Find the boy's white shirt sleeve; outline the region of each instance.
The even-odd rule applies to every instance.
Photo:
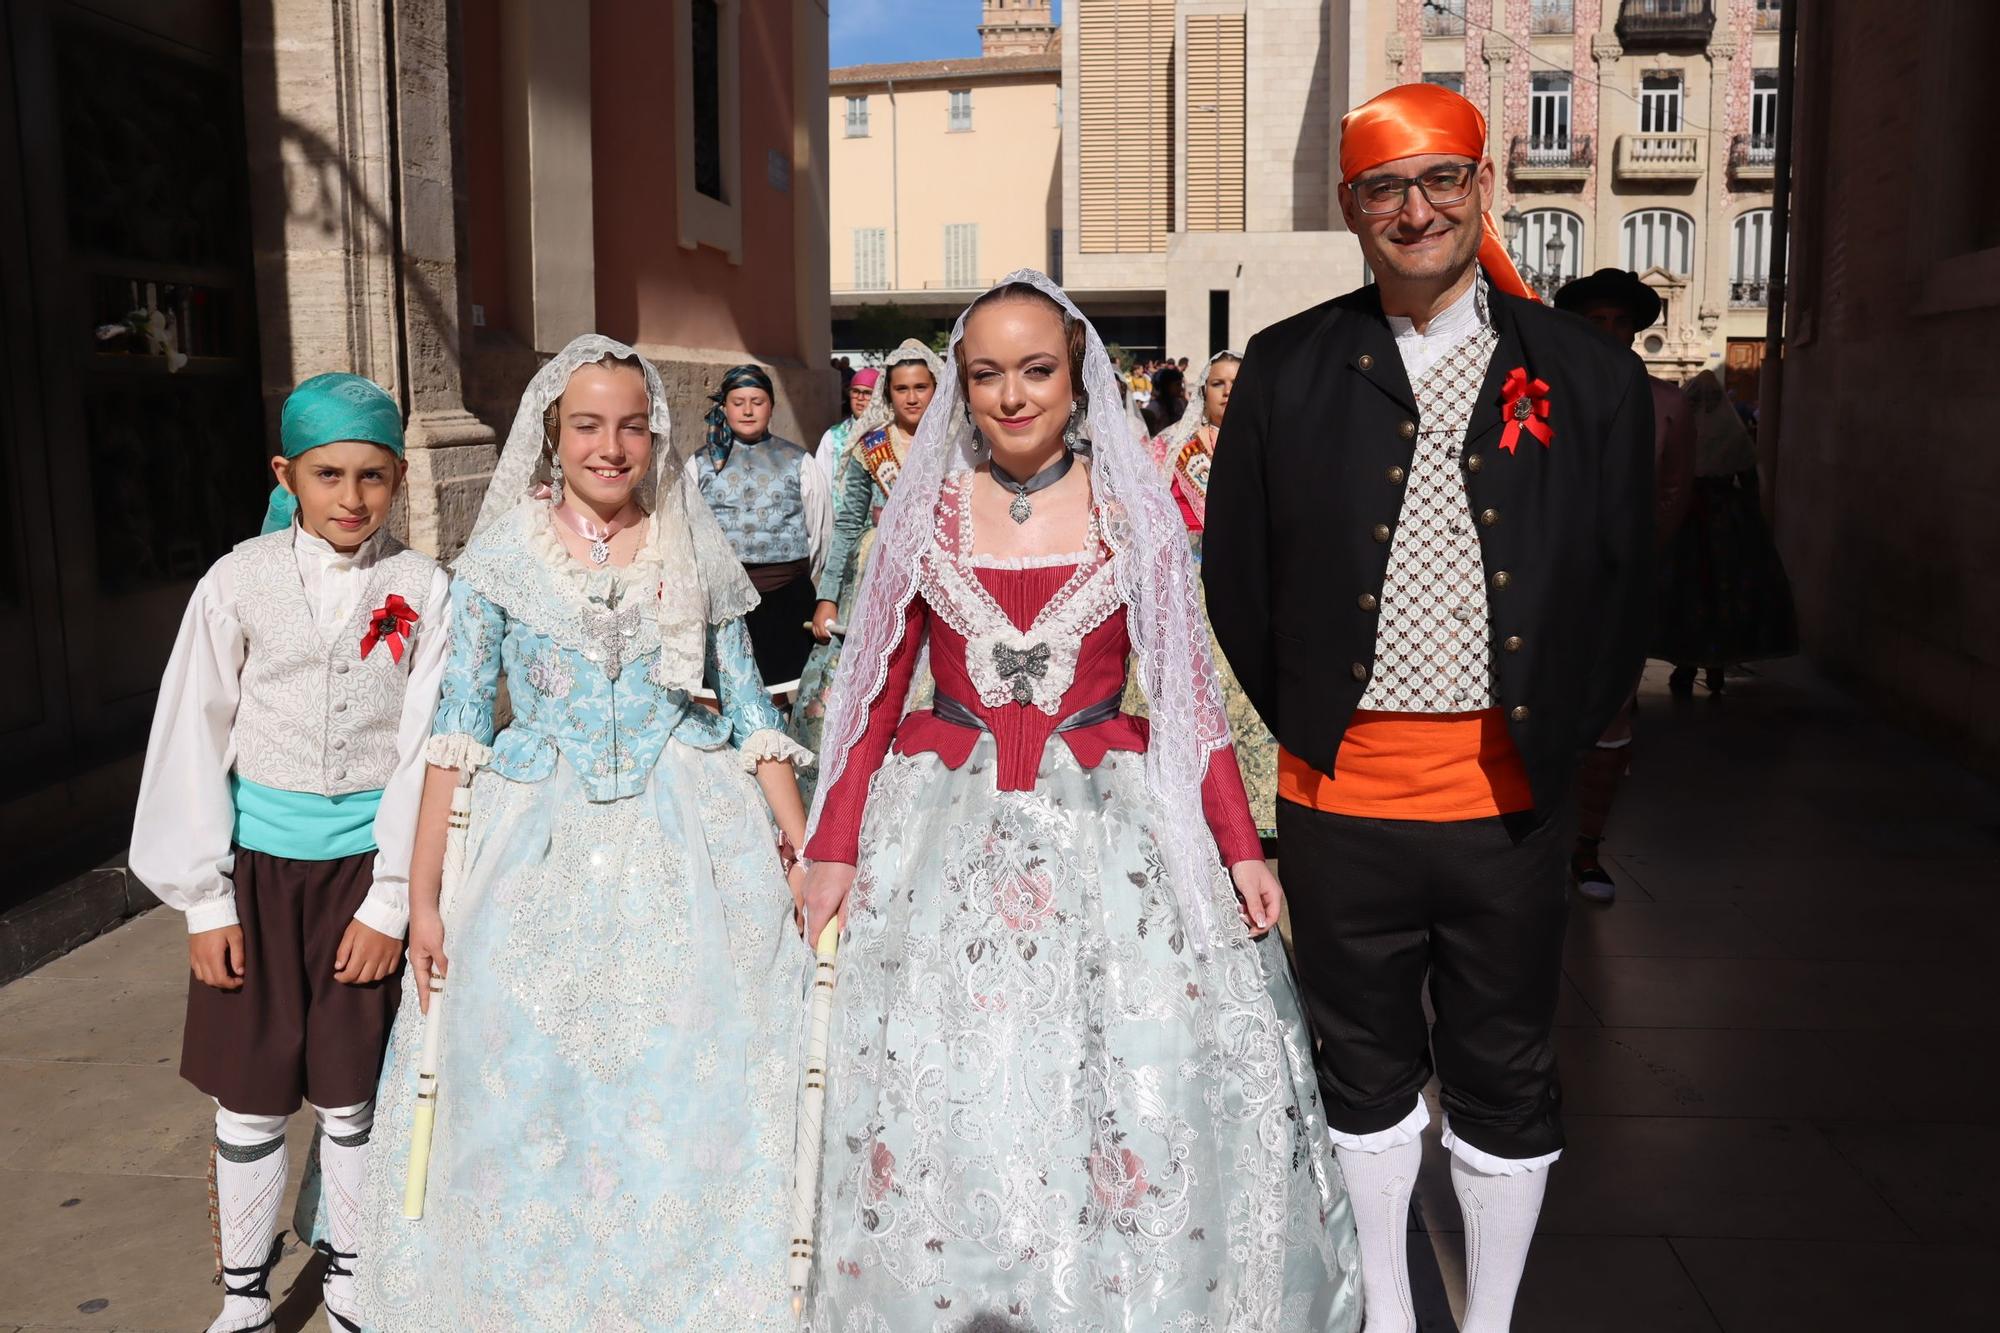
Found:
[[[235,811],[228,780],[234,761],[232,735],[247,643],[233,612],[233,580],[227,556],[199,581],[183,618],[160,688],[141,777],[129,857],[130,870],[166,905],[184,913],[191,934],[238,924],[238,916],[232,879]]]
[[[450,623],[449,574],[442,568],[435,571],[425,604],[420,610],[397,736],[397,767],[383,791],[374,826],[377,847],[371,889],[353,919],[383,934],[400,939],[406,934],[409,915],[409,875],[426,767],[424,752],[431,732],[448,656]]]
[[[802,505],[809,543],[812,578],[817,581],[824,568],[832,540],[833,514],[830,479],[810,457],[801,458],[800,468]]]

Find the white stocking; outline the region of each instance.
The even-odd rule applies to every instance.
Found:
[[[209,1327],[209,1333],[241,1333],[271,1327],[274,1320],[267,1282],[282,1249],[276,1230],[286,1189],[285,1118],[241,1115],[218,1108],[215,1154],[216,1194],[225,1294],[222,1311]]]
[[[1406,1141],[1378,1151],[1364,1151],[1336,1145],[1336,1156],[1347,1186],[1361,1252],[1365,1333],[1416,1333],[1407,1251],[1410,1203],[1421,1163],[1422,1139],[1411,1137]]]
[[[360,1327],[353,1289],[359,1244],[368,1139],[372,1128],[373,1100],[350,1107],[330,1109],[317,1108],[321,1134],[318,1147],[328,1222],[328,1243],[322,1247],[329,1260],[323,1295],[331,1333],[346,1333]]]
[[[1454,1153],[1450,1163],[1451,1180],[1462,1209],[1465,1237],[1467,1294],[1461,1333],[1509,1333],[1515,1298],[1537,1222],[1548,1178],[1547,1167],[1494,1175],[1468,1165]]]

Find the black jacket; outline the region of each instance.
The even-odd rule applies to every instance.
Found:
[[[1328,774],[1373,665],[1377,611],[1417,433],[1415,400],[1374,286],[1368,286],[1275,324],[1251,339],[1212,463],[1202,554],[1208,608],[1219,643],[1247,694],[1283,747]],[[1496,693],[1541,811],[1552,809],[1569,788],[1579,751],[1595,742],[1627,697],[1643,665],[1653,588],[1653,428],[1651,395],[1641,360],[1609,344],[1575,316],[1494,291],[1490,304],[1499,344],[1471,421],[1461,460],[1487,573]],[[1515,452],[1502,451],[1502,382],[1514,366],[1549,384],[1551,445],[1522,432]]]

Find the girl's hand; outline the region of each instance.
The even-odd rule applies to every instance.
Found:
[[[1264,860],[1257,859],[1238,862],[1230,867],[1230,874],[1240,901],[1241,915],[1253,938],[1260,938],[1278,923],[1283,906],[1283,891],[1277,878]]]
[[[811,632],[816,640],[823,644],[829,642],[832,636],[829,626],[836,618],[838,608],[836,602],[821,600],[817,604],[811,623]]]
[[[190,967],[197,980],[217,990],[232,991],[241,989],[247,968],[244,935],[240,925],[231,925],[193,934],[189,938]]]
[[[417,990],[420,1011],[427,1014],[431,995],[431,979],[433,971],[440,980],[447,976],[448,960],[444,952],[444,930],[440,916],[436,913],[413,910],[409,928],[408,956]]]
[[[851,864],[821,861],[813,863],[807,875],[804,890],[806,921],[805,941],[814,946],[829,920],[838,920],[844,928],[846,902],[857,873],[857,868]]]

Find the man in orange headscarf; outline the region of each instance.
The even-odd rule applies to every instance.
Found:
[[[1433,85],[1405,85],[1358,107],[1341,122],[1342,212],[1377,282],[1264,329],[1249,343],[1213,460],[1203,552],[1209,611],[1228,662],[1281,745],[1278,824],[1300,976],[1317,1037],[1320,1080],[1359,1230],[1369,1333],[1413,1330],[1403,1238],[1428,1115],[1420,1093],[1436,1067],[1453,1179],[1478,1263],[1468,1294],[1465,1333],[1505,1333],[1551,1164],[1563,1148],[1551,1034],[1559,980],[1578,757],[1621,709],[1643,662],[1652,561],[1652,400],[1639,358],[1598,338],[1583,321],[1532,300],[1486,214],[1496,186],[1483,116],[1461,96]],[[1427,1029],[1423,1000],[1427,983],[1436,1021]]]

